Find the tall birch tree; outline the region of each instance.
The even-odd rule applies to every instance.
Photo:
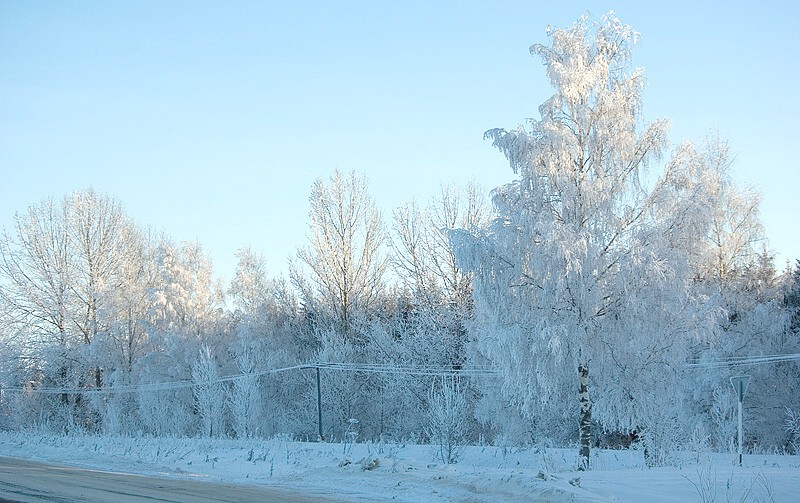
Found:
[[[444,186],[424,207],[413,201],[397,208],[393,215],[393,232],[391,242],[393,267],[404,288],[406,297],[400,305],[405,330],[415,332],[414,340],[422,336],[429,340],[429,344],[420,344],[419,339],[412,342],[409,336],[404,337],[412,351],[425,359],[424,363],[460,366],[464,363],[467,338],[466,321],[470,316],[472,293],[471,274],[460,267],[448,240],[448,232],[458,228],[476,232],[489,222],[489,196],[473,182],[462,187],[454,185]]]
[[[93,345],[99,337],[109,333],[117,315],[118,292],[130,290],[135,276],[126,272],[130,269],[140,269],[142,239],[138,230],[115,199],[91,190],[73,192],[60,200],[48,199],[30,207],[24,214],[17,215],[13,235],[5,235],[0,246],[0,280],[6,286],[0,291],[7,307],[15,312],[15,317],[34,340],[49,344],[54,343],[63,348]],[[94,386],[100,386],[101,375],[99,367],[93,371]]]
[[[463,187],[443,186],[438,194],[424,208],[415,202],[406,203],[395,210],[393,216],[392,262],[395,270],[400,278],[410,290],[430,304],[443,302],[453,304],[464,304],[470,296],[470,274],[459,267],[454,253],[448,242],[448,231],[457,228],[469,230],[479,229],[488,222],[488,198],[478,186],[472,183]]]
[[[313,286],[308,288],[301,271],[295,268],[292,272],[292,279],[300,288],[304,301],[321,306],[335,321],[339,330],[348,336],[356,314],[368,312],[377,305],[383,286],[383,278],[387,261],[382,249],[385,236],[381,215],[373,199],[369,194],[366,177],[352,172],[346,175],[336,170],[327,184],[321,179],[315,180],[310,197],[310,247],[301,249],[298,253],[300,260],[307,265]]]
[[[666,146],[667,122],[661,119],[645,125],[641,119],[643,72],[631,65],[631,51],[639,35],[608,13],[598,24],[584,17],[566,29],[548,28],[550,45],[532,45],[531,54],[542,59],[555,93],[539,107],[540,117],[512,130],[492,129],[485,134],[506,157],[518,180],[494,190],[493,199],[499,218],[476,240],[466,232],[454,234],[452,242],[463,265],[474,272],[478,352],[497,366],[504,377],[502,393],[528,417],[561,401],[561,392],[569,385],[561,369],[572,367],[578,382],[570,385],[578,393],[579,469],[589,468],[594,403],[605,395],[602,423],[635,427],[641,417],[621,417],[636,410],[636,388],[623,389],[615,381],[617,376],[629,383],[643,379],[643,370],[664,368],[680,339],[682,312],[678,309],[687,284],[685,260],[666,244],[660,218],[661,197],[672,179],[667,172],[652,186],[644,182],[647,167],[659,159]],[[616,409],[610,402],[623,397],[631,402]],[[638,356],[644,360],[641,365],[630,365]],[[631,358],[618,362],[623,353]]]

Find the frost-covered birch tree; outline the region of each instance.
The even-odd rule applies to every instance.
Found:
[[[555,93],[539,107],[540,117],[512,130],[492,129],[485,134],[506,157],[518,180],[494,190],[493,200],[499,216],[479,239],[472,239],[465,233],[454,233],[453,244],[463,265],[474,272],[477,350],[497,366],[503,377],[502,393],[529,418],[540,410],[557,406],[565,387],[575,390],[580,443],[579,468],[588,469],[593,425],[593,403],[602,403],[600,422],[608,427],[636,426],[636,394],[641,385],[625,387],[623,383],[654,382],[657,370],[668,367],[681,340],[686,313],[681,311],[687,281],[685,259],[665,242],[658,209],[660,198],[671,180],[667,173],[651,186],[645,180],[646,169],[660,158],[666,145],[666,120],[644,124],[641,119],[643,72],[631,64],[631,50],[639,36],[610,13],[597,24],[584,17],[566,29],[548,28],[550,45],[532,45],[531,54],[542,59]],[[565,378],[562,368],[572,368],[578,382]],[[627,400],[615,408],[611,402]]]
[[[428,414],[429,420],[428,433],[432,444],[436,450],[438,458],[445,464],[452,464],[457,462],[461,454],[468,424],[467,418],[468,410],[466,397],[460,388],[460,384],[456,378],[451,378],[448,383],[443,377],[439,389],[432,387],[429,393],[428,402]]]
[[[263,255],[255,252],[249,246],[238,250],[236,254],[237,258],[237,267],[228,292],[232,304],[238,313],[244,316],[255,316],[259,311],[264,310],[271,301],[271,296],[275,288],[267,276],[266,264]]]
[[[259,422],[263,420],[263,401],[259,388],[259,360],[266,360],[267,357],[258,353],[266,349],[256,340],[241,339],[232,345],[229,351],[233,356],[241,376],[232,382],[229,392],[228,402],[232,413],[234,430],[238,438],[251,438],[259,432]]]
[[[218,279],[214,277],[213,265],[199,243],[183,242],[178,248],[165,239],[156,250],[155,259],[159,276],[157,288],[152,289],[152,311],[151,315],[155,329],[164,334],[202,341],[214,332],[221,313],[224,300],[224,294]]]
[[[201,348],[199,357],[192,366],[192,374],[193,392],[196,402],[196,407],[202,423],[201,435],[209,437],[222,434],[222,413],[224,409],[225,399],[224,387],[220,380],[220,376],[218,366],[210,347],[205,345]]]
[[[66,352],[81,342],[70,323],[73,301],[74,269],[66,206],[51,198],[29,207],[24,213],[16,215],[13,233],[4,232],[0,246],[0,295],[13,320],[26,335],[31,350],[39,349],[43,346],[60,347],[64,355],[59,360],[58,385],[66,385]]]
[[[415,202],[405,204],[396,209],[393,214],[392,265],[403,283],[429,304],[444,302],[454,304],[464,304],[470,296],[470,274],[459,267],[454,253],[448,242],[448,231],[456,228],[474,230],[481,228],[488,222],[488,199],[481,189],[473,183],[463,187],[443,186],[438,195],[423,207]]]
[[[449,231],[458,228],[473,232],[489,223],[488,196],[473,182],[463,187],[443,186],[438,194],[424,207],[412,201],[396,209],[393,216],[392,264],[408,298],[401,305],[406,331],[430,337],[433,348],[431,354],[425,356],[425,364],[463,365],[465,358],[466,334],[465,321],[470,315],[472,292],[470,273],[459,266],[447,239]],[[426,345],[416,341],[411,348],[422,350]]]
[[[366,177],[352,172],[345,176],[336,170],[327,184],[321,179],[315,180],[310,197],[310,247],[299,250],[298,257],[308,267],[312,284],[310,288],[303,275],[304,271],[293,268],[292,277],[306,303],[320,305],[336,322],[337,328],[347,335],[357,313],[369,312],[377,306],[384,285],[383,278],[387,261],[382,249],[385,236],[380,213],[368,190]]]
[[[696,280],[724,287],[728,287],[746,274],[748,269],[759,260],[758,254],[767,248],[764,229],[759,217],[760,195],[753,187],[740,187],[734,181],[731,171],[733,160],[729,145],[717,135],[708,135],[699,146],[685,140],[677,149],[670,162],[671,186],[674,195],[682,194],[694,201],[695,205],[669,209],[675,219],[679,219],[682,225],[671,230],[674,235],[676,228],[683,234],[676,237],[676,244],[684,248],[691,258],[691,266]]]
[[[58,200],[50,198],[29,207],[26,212],[17,215],[13,234],[5,234],[0,241],[0,300],[13,316],[15,331],[25,335],[27,359],[42,366],[45,384],[74,387],[101,387],[104,370],[112,370],[116,363],[109,358],[109,337],[118,324],[120,292],[133,291],[132,277],[124,272],[141,266],[141,255],[135,251],[142,245],[138,229],[123,211],[121,205],[110,197],[90,190],[74,192]],[[68,398],[78,405],[88,401],[66,395],[61,395],[62,409],[68,410]],[[82,423],[87,426],[97,422],[95,417],[89,418],[84,409]]]
[[[108,338],[103,345],[107,347],[107,351],[112,354],[112,367],[117,367],[126,374],[130,374],[136,361],[149,350],[148,314],[151,307],[151,292],[158,287],[158,273],[154,257],[155,249],[152,236],[143,231],[129,247],[130,257],[121,264],[117,273],[124,286],[112,289],[107,293],[109,305],[104,307],[103,315],[109,319]]]

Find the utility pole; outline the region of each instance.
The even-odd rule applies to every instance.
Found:
[[[738,460],[739,466],[742,466],[743,457],[742,453],[743,449],[743,398],[750,381],[750,375],[743,375],[741,376],[735,376],[730,378],[730,381],[737,395],[738,401]]]
[[[322,425],[322,414],[321,395],[320,372],[320,368],[315,366],[316,372],[317,398],[318,425],[318,432],[319,442],[324,440]]]

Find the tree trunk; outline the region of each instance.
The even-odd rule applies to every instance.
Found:
[[[578,365],[579,389],[580,415],[579,427],[580,429],[580,445],[578,470],[589,470],[589,465],[591,442],[591,404],[589,396],[589,376],[588,363]]]

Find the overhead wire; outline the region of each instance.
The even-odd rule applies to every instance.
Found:
[[[701,362],[690,363],[685,366],[689,368],[701,368],[708,369],[741,366],[749,366],[773,363],[796,361],[800,360],[800,353],[795,353],[791,354],[785,354],[754,356],[744,356],[740,357],[736,356]]]
[[[74,394],[89,395],[165,391],[189,388],[199,386],[206,386],[248,378],[253,378],[295,370],[309,369],[313,368],[366,373],[397,374],[424,376],[450,376],[454,375],[475,376],[493,375],[497,372],[487,367],[463,368],[455,368],[451,366],[421,366],[386,364],[377,364],[330,362],[316,362],[260,371],[227,375],[199,382],[191,380],[183,380],[168,382],[134,384],[126,385],[114,385],[92,388],[58,387],[1,387],[2,392],[17,393],[58,394]]]
[[[123,385],[112,385],[95,388],[53,387],[6,387],[0,388],[3,392],[16,393],[61,394],[104,394],[167,391],[221,383],[303,369],[323,369],[346,372],[443,377],[457,375],[479,377],[493,376],[499,374],[496,369],[484,366],[465,367],[425,365],[407,365],[387,363],[321,362],[315,362],[253,372],[228,375],[201,382],[191,380]],[[747,366],[794,361],[800,361],[800,353],[752,356],[733,356],[720,359],[685,364],[687,368],[711,369],[741,366]]]

